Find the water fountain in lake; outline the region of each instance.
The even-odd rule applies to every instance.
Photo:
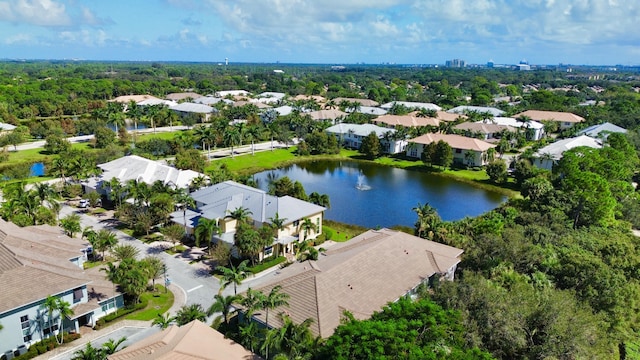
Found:
[[[363,191],[370,190],[371,188],[371,186],[365,184],[365,177],[361,172],[358,176],[357,184],[356,185],[356,189]]]

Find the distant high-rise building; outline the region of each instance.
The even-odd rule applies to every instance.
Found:
[[[487,67],[489,68],[493,68],[494,66],[494,62],[493,60],[489,60],[487,63]]]
[[[446,67],[457,68],[459,68],[466,67],[466,63],[464,60],[458,59],[454,59],[450,60],[447,60],[445,64]]]

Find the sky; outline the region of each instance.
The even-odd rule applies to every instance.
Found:
[[[224,62],[226,57],[230,62],[351,64],[355,63],[442,64],[447,60],[457,58],[472,64],[484,64],[491,59],[497,64],[515,64],[523,60],[536,64],[640,65],[640,0],[12,0],[0,0],[0,59],[68,59],[91,60]]]

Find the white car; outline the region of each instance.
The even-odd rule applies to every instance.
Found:
[[[88,208],[90,204],[88,199],[81,199],[78,205],[79,208]]]

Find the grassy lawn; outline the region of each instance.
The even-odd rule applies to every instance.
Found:
[[[136,134],[136,141],[147,141],[153,138],[161,139],[166,140],[170,140],[174,139],[175,135],[176,134],[181,132],[183,131],[176,131],[172,132],[158,132],[154,134],[155,133]],[[130,138],[134,135],[130,133]]]
[[[174,296],[172,292],[165,292],[165,287],[156,283],[155,287],[157,292],[147,292],[141,295],[141,301],[147,301],[146,308],[137,311],[126,316],[125,319],[132,320],[138,320],[147,321],[155,319],[158,314],[162,314],[170,309],[174,302]]]
[[[330,220],[323,220],[323,234],[326,240],[332,240],[338,242],[343,242],[348,240],[368,230],[367,228],[355,225],[342,223]],[[330,238],[326,238],[328,234],[327,229],[330,233]]]
[[[187,248],[183,245],[177,245],[175,248],[175,252],[173,247],[166,249],[165,252],[171,255],[173,255],[184,252]]]

